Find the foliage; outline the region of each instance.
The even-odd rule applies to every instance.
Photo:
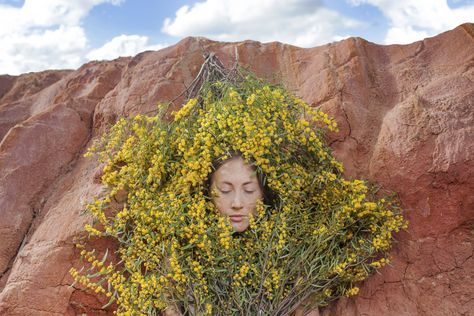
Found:
[[[393,233],[406,226],[398,207],[391,199],[375,199],[364,181],[343,179],[343,167],[333,156],[323,140],[325,129],[337,130],[335,121],[284,90],[249,76],[236,84],[226,81],[208,82],[197,97],[190,99],[175,115],[170,123],[163,119],[168,107],[163,107],[156,116],[139,115],[129,119],[121,118],[104,137],[91,148],[105,164],[102,180],[109,190],[87,207],[98,223],[85,227],[90,235],[113,238],[118,242],[119,263],[107,263],[105,256],[101,261],[83,243],[81,255],[90,262],[88,275],[72,268],[71,273],[80,282],[100,293],[104,293],[117,303],[119,315],[157,315],[168,306],[176,306],[191,315],[286,315],[303,302],[307,308],[325,305],[335,298],[357,294],[355,283],[365,279],[374,271],[387,263]],[[254,165],[275,197],[270,205],[258,204],[258,215],[251,219],[250,229],[236,234],[224,217],[219,216],[208,194],[207,181],[216,159],[224,159],[235,151],[240,151],[247,162]],[[128,195],[125,202],[113,212],[109,212],[111,203],[124,192]]]

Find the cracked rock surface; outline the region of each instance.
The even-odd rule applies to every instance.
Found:
[[[74,71],[48,71],[17,76],[0,76],[0,315],[112,315],[114,306],[101,310],[107,300],[77,285],[73,286],[68,269],[82,266],[74,239],[85,235],[82,226],[92,219],[81,214],[85,204],[103,189],[97,180],[101,168],[95,161],[82,156],[93,139],[105,131],[119,116],[153,112],[158,103],[174,100],[190,84],[203,62],[202,51],[214,52],[225,65],[230,67],[236,59],[259,76],[280,83],[310,104],[321,108],[336,118],[341,132],[328,134],[328,141],[338,159],[345,165],[347,177],[368,179],[380,183],[384,189],[397,192],[410,225],[408,230],[400,233],[391,253],[392,263],[360,285],[360,294],[352,299],[344,298],[321,310],[321,315],[435,315],[474,315],[474,24],[463,24],[455,29],[410,45],[376,45],[359,38],[352,38],[318,47],[305,49],[279,43],[262,44],[252,41],[225,43],[198,38],[187,38],[175,45],[155,52],[144,52],[132,58],[120,58],[113,61],[91,62]],[[106,240],[93,241],[98,249],[114,248],[114,244]],[[172,105],[176,110],[184,99],[178,97]]]

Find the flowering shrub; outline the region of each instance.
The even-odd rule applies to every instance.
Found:
[[[105,164],[102,180],[109,190],[87,207],[96,220],[96,225],[85,226],[90,235],[115,239],[118,243],[117,254],[122,261],[116,263],[108,262],[106,258],[98,259],[93,251],[88,251],[86,243],[77,245],[82,249],[81,255],[89,262],[90,275],[71,268],[71,274],[80,282],[99,293],[103,293],[118,305],[116,313],[120,315],[157,315],[168,306],[174,306],[191,315],[286,315],[303,302],[307,308],[325,305],[337,297],[356,295],[358,290],[354,283],[365,279],[375,270],[388,263],[388,251],[391,246],[393,233],[406,226],[397,206],[391,199],[375,199],[366,183],[360,180],[349,181],[342,177],[343,166],[335,160],[323,139],[325,129],[338,130],[335,121],[284,90],[249,78],[239,84],[219,81],[207,85],[196,98],[190,99],[167,123],[163,118],[166,107],[155,116],[138,115],[130,119],[121,118],[104,137],[91,148]],[[224,159],[236,151],[240,151],[248,163],[253,164],[274,197],[272,205],[258,204],[257,215],[251,218],[249,230],[236,234],[227,220],[219,215],[209,196],[207,184],[215,159]],[[110,212],[110,204],[125,192],[128,196],[115,212]]]

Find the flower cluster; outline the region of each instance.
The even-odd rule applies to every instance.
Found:
[[[375,199],[364,181],[343,179],[343,166],[333,157],[324,140],[324,130],[338,131],[335,121],[284,90],[249,77],[241,83],[219,82],[209,83],[197,98],[191,99],[168,122],[164,118],[168,108],[163,107],[155,117],[139,115],[129,119],[120,119],[107,134],[91,148],[105,165],[102,181],[108,188],[108,192],[89,205],[88,209],[98,224],[86,227],[91,236],[114,238],[119,246],[116,252],[121,262],[107,265],[106,258],[98,260],[82,246],[82,254],[96,273],[89,275],[70,270],[76,280],[110,297],[118,306],[116,313],[120,315],[155,315],[169,306],[194,315],[284,315],[303,301],[313,306],[326,304],[337,297],[356,295],[359,289],[353,284],[366,278],[376,269],[386,264],[394,233],[406,225],[396,204],[389,199]],[[269,205],[259,202],[257,215],[251,218],[249,230],[236,234],[227,220],[219,215],[212,202],[212,195],[207,186],[216,159],[224,160],[237,150],[262,176],[263,184],[274,197]]]

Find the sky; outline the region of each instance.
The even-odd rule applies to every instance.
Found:
[[[123,56],[133,56],[143,51],[160,49],[174,44],[188,36],[201,36],[214,40],[231,42],[249,39],[264,42],[277,41],[302,47],[314,47],[356,36],[378,44],[407,44],[444,32],[466,22],[474,23],[474,0],[256,0],[40,0],[0,0],[0,74],[14,75],[51,69],[75,69],[92,60],[110,60]]]

